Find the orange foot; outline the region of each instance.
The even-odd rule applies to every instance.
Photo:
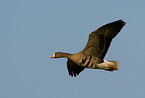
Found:
[[[114,66],[108,65],[106,66],[111,69],[116,69],[118,67]]]

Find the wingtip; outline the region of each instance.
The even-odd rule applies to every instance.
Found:
[[[122,22],[124,26],[126,23],[123,19],[122,19],[121,19],[116,22]]]

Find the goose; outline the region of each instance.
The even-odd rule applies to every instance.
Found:
[[[79,52],[74,54],[60,52],[56,52],[49,58],[68,58],[67,63],[67,67],[69,75],[73,77],[73,76],[75,77],[81,73],[85,68],[96,69],[101,69],[106,71],[110,71],[113,72],[115,70],[119,70],[119,62],[117,61],[108,61],[104,59],[105,56],[107,52],[113,38],[119,33],[126,23],[122,20],[118,20],[104,25],[100,27],[96,30],[92,32],[89,34],[89,38],[87,43],[83,50]]]

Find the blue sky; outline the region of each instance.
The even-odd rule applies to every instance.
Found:
[[[133,1],[121,0],[55,0],[0,0],[0,46],[1,44],[0,53],[0,98],[97,98],[141,98],[145,97],[145,77],[144,79],[145,72],[145,61],[144,63],[145,51],[144,53],[145,48],[144,44],[145,40],[145,0],[135,0]],[[65,52],[74,53],[78,52],[83,49],[88,39],[89,33],[101,26],[109,22],[115,21],[119,19],[122,19],[128,23],[125,26],[115,39],[113,40],[105,59],[110,60],[116,60],[120,62],[120,70],[113,72],[108,72],[100,70],[85,69],[78,77],[74,78],[68,76],[66,65],[66,59],[48,59],[52,54],[57,51]]]

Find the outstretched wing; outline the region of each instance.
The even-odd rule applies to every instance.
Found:
[[[119,21],[115,21],[102,26],[103,27],[101,27],[89,34],[89,39],[85,47],[82,51],[88,55],[90,55],[95,56],[100,58],[104,58],[106,54],[111,42],[114,37],[118,34],[125,24],[125,22],[121,20],[117,20]]]
[[[78,75],[80,75],[78,74],[86,68],[82,66],[79,66],[71,60],[69,58],[67,62],[67,67],[69,74],[69,75],[73,77],[73,76],[76,77]]]

